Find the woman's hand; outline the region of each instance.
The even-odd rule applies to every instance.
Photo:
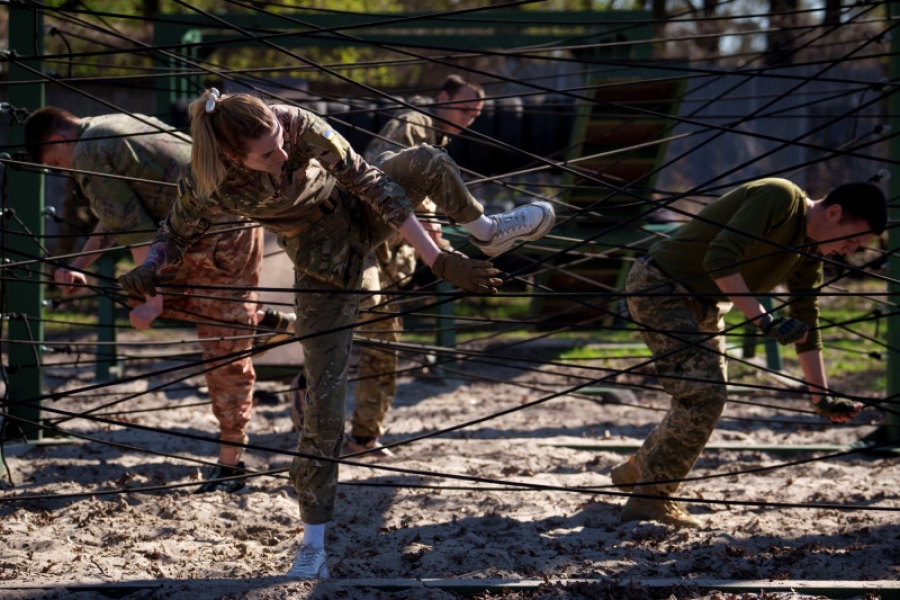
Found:
[[[80,272],[61,267],[55,270],[54,275],[54,281],[60,285],[65,295],[73,295],[78,288],[72,284],[79,284],[84,285],[87,283],[85,275]]]
[[[147,297],[145,303],[137,306],[130,311],[129,318],[131,324],[135,329],[143,331],[150,329],[154,320],[162,314],[163,308],[163,300],[162,296],[156,296],[154,297]]]
[[[488,261],[472,259],[458,252],[441,251],[431,268],[434,273],[457,287],[470,292],[479,293],[496,293],[503,282],[497,275],[501,273]]]
[[[170,274],[164,275],[159,275],[156,270],[149,266],[141,265],[118,278],[120,285],[129,293],[133,295],[155,297],[157,293],[156,285],[174,279],[174,275]]]

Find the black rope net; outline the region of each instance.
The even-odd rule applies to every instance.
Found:
[[[350,26],[319,27],[286,4],[227,1],[222,7],[276,20],[278,27],[252,25],[176,0],[182,13],[151,17],[90,9],[91,3],[23,2],[44,15],[48,49],[41,58],[20,49],[6,59],[42,79],[49,95],[95,112],[148,113],[129,91],[143,85],[191,99],[209,85],[256,93],[320,113],[360,150],[397,111],[432,107],[410,97],[433,95],[433,86],[396,85],[399,81],[432,81],[422,73],[455,71],[480,82],[486,90],[484,115],[468,130],[456,135],[448,150],[461,166],[473,193],[496,211],[538,198],[554,202],[559,218],[554,232],[499,259],[506,283],[497,296],[477,297],[440,287],[424,267],[389,291],[384,300],[360,314],[356,344],[400,353],[399,378],[433,389],[502,385],[522,398],[501,408],[481,405],[478,416],[462,419],[447,410],[430,423],[384,438],[385,445],[407,456],[436,439],[476,439],[511,417],[526,422],[529,411],[560,406],[560,426],[589,426],[597,443],[638,413],[652,423],[665,408],[665,395],[653,374],[654,360],[640,341],[640,327],[624,310],[626,295],[617,276],[655,240],[669,235],[708,202],[741,183],[765,176],[790,177],[817,197],[846,178],[884,181],[893,160],[885,151],[892,137],[886,105],[897,84],[881,76],[896,23],[885,17],[883,2],[844,7],[837,21],[825,21],[816,7],[785,14],[794,25],[780,28],[779,59],[753,45],[774,31],[751,25],[769,21],[764,14],[736,15],[722,2],[719,16],[688,10],[661,23],[645,18],[606,25],[601,11],[592,25],[604,24],[602,37],[586,32],[531,46],[493,49],[445,46],[445,38],[399,43],[380,42],[378,33],[415,25],[417,19],[496,26],[493,10],[519,8],[526,23],[530,1],[417,15],[347,14]],[[217,444],[213,421],[177,429],[160,427],[154,414],[204,409],[202,374],[230,356],[200,360],[196,334],[182,323],[161,322],[150,335],[125,334],[127,304],[113,277],[89,270],[90,283],[70,298],[52,285],[52,271],[80,255],[74,243],[90,236],[88,219],[66,220],[79,211],[50,208],[44,213],[53,231],[40,235],[14,211],[16,189],[4,189],[2,285],[41,285],[48,291],[42,324],[47,339],[10,340],[4,327],[2,342],[34,345],[34,361],[15,370],[41,369],[49,385],[35,398],[3,398],[2,417],[24,434],[61,435],[177,466],[166,480],[89,484],[80,489],[15,482],[0,497],[3,504],[118,494],[165,493],[197,485],[195,467],[215,464],[187,448]],[[859,372],[827,392],[861,402],[867,409],[836,438],[844,442],[882,427],[899,408],[884,390],[888,353],[887,320],[895,314],[895,284],[885,268],[894,251],[883,237],[848,260],[824,259],[826,280],[820,291],[826,362]],[[768,366],[750,351],[763,341],[754,327],[733,310],[723,333],[729,349],[731,405],[743,406],[738,415],[726,414],[719,426],[730,436],[763,427],[782,434],[786,444],[797,433],[821,427],[789,350],[784,371]],[[341,485],[440,490],[569,493],[595,498],[625,495],[600,474],[581,486],[546,485],[513,464],[490,477],[366,461],[365,454],[335,460],[364,470]],[[259,436],[251,424],[251,441],[240,446],[261,459],[247,476],[260,486],[284,487],[295,434],[285,430]],[[770,498],[690,496],[681,501],[727,506],[895,512],[897,503],[779,502]],[[719,466],[690,477],[688,481],[751,477],[756,473],[833,460],[869,450],[843,447],[807,458]],[[99,358],[98,328],[118,326],[114,362],[123,366],[119,378],[97,383],[93,377]],[[146,32],[191,17],[208,38],[155,47]],[[5,176],[10,170],[45,171],[58,190],[71,174],[31,163],[17,146],[7,145],[0,161]],[[293,373],[260,384],[258,412],[286,411],[278,397],[289,395]],[[402,316],[401,342],[389,343],[366,338],[366,323]],[[296,37],[355,49],[351,63],[322,48],[295,49]],[[475,251],[441,214],[422,217],[441,223],[451,244],[472,255]],[[566,411],[601,404],[611,417],[590,425]],[[117,324],[97,324],[96,303],[104,298],[119,307]],[[10,254],[7,243],[25,236],[42,249],[39,255]],[[16,416],[13,407],[40,404],[42,418],[31,422]],[[180,291],[169,294],[216,295],[228,287],[196,286]],[[704,62],[692,57],[701,41],[719,54]],[[33,109],[5,104],[11,120],[19,122]],[[257,289],[261,295],[294,293],[287,281],[283,287]],[[776,289],[773,309],[786,309],[789,295]],[[667,58],[631,59],[654,46]],[[176,103],[171,132],[186,127]],[[435,337],[454,332],[453,347],[436,344]],[[187,322],[216,324],[208,315],[192,314]],[[273,348],[262,344],[243,354],[260,355]],[[30,322],[27,316],[5,313],[4,320]],[[16,375],[4,364],[3,380]],[[248,327],[247,337],[264,337]]]

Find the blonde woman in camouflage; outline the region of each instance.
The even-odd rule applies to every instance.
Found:
[[[396,230],[409,242],[435,274],[468,292],[491,293],[502,283],[491,263],[439,249],[414,215],[414,206],[429,196],[444,213],[468,230],[474,243],[488,254],[497,254],[519,242],[538,239],[548,232],[556,220],[551,205],[529,205],[495,217],[484,216],[482,206],[466,190],[456,166],[442,150],[423,146],[401,152],[377,169],[365,162],[325,120],[301,108],[283,105],[269,106],[250,94],[221,94],[211,88],[190,106],[193,147],[190,165],[181,172],[178,195],[143,264],[119,279],[125,289],[152,296],[156,293],[157,275],[163,268],[179,262],[185,251],[207,230],[214,216],[224,213],[250,218],[276,234],[278,242],[295,264],[295,293],[296,331],[304,350],[304,369],[308,384],[297,451],[289,473],[299,500],[304,536],[288,576],[300,579],[328,578],[324,543],[325,525],[334,518],[338,463],[342,442],[349,356],[353,329],[358,321],[360,281],[365,261],[370,251]]]

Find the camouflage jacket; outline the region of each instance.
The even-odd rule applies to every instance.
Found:
[[[286,234],[295,230],[319,212],[321,207],[337,188],[367,202],[387,222],[399,227],[413,212],[413,208],[403,189],[392,181],[381,171],[365,162],[325,120],[299,107],[277,105],[270,107],[284,129],[283,148],[288,156],[282,167],[280,181],[276,183],[268,173],[249,169],[239,164],[230,163],[225,181],[210,197],[201,198],[197,193],[191,166],[184,167],[179,183],[178,196],[151,248],[146,264],[158,270],[180,261],[186,248],[207,230],[213,216],[224,213],[250,218],[276,234]]]
[[[388,122],[379,133],[379,137],[374,138],[367,147],[364,154],[365,159],[370,162],[374,162],[379,155],[386,151],[396,152],[402,149],[416,146],[422,143],[439,146],[446,146],[449,140],[443,132],[435,126],[433,118],[429,115],[415,110],[408,110],[399,114]]]
[[[81,118],[77,140],[72,157],[73,169],[100,174],[75,173],[75,180],[104,228],[120,245],[150,241],[173,202],[173,185],[182,166],[190,162],[190,137],[180,133],[161,133],[172,128],[155,118],[140,115],[136,118],[125,114],[111,114],[102,116]],[[104,177],[102,173],[124,176],[132,179]]]

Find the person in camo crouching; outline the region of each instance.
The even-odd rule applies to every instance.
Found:
[[[885,229],[887,217],[886,200],[878,186],[864,182],[840,185],[820,200],[812,200],[797,186],[786,179],[768,178],[744,184],[705,207],[670,238],[654,243],[646,256],[636,261],[627,277],[626,288],[629,310],[654,358],[654,363],[662,386],[671,397],[671,407],[634,456],[611,470],[612,482],[621,489],[635,493],[624,503],[622,521],[656,520],[678,527],[698,527],[702,524],[678,502],[670,499],[690,472],[720,418],[728,395],[723,316],[734,306],[765,335],[783,344],[795,344],[815,413],[835,423],[848,422],[863,408],[860,403],[830,395],[821,351],[822,341],[819,325],[818,291],[823,281],[823,255],[849,255]],[[754,295],[766,293],[784,282],[790,294],[788,317],[769,314]]]
[[[481,86],[454,74],[447,77],[433,100],[433,106],[423,105],[420,110],[404,110],[386,123],[365,149],[364,158],[376,167],[399,151],[425,144],[444,149],[450,141],[449,137],[471,126],[483,109],[484,92]],[[397,351],[362,345],[360,352],[358,379],[354,391],[355,407],[350,417],[350,430],[345,438],[343,454],[365,452],[364,456],[377,459],[391,456],[391,451],[380,446],[379,439],[385,432],[385,420],[395,397],[397,382],[398,356]],[[402,323],[401,317],[383,318],[386,312],[392,312],[390,289],[406,279],[413,273],[416,263],[416,252],[399,234],[394,233],[390,238],[375,248],[364,271],[362,288],[373,293],[362,298],[361,310],[373,310],[373,320],[362,325],[358,333],[368,338],[390,343],[399,342]],[[441,226],[433,219],[438,207],[427,197],[417,209],[417,215],[426,215],[423,225],[435,241],[445,249],[450,245],[441,237]]]
[[[294,316],[259,306],[256,295],[262,262],[262,230],[232,217],[216,217],[216,232],[203,237],[185,254],[179,268],[170,272],[170,285],[211,285],[219,289],[169,289],[164,295],[132,297],[129,319],[134,328],[147,331],[158,317],[195,322],[204,360],[241,353],[246,354],[226,361],[205,373],[213,413],[218,422],[220,444],[218,463],[198,492],[238,491],[245,487],[244,479],[222,479],[243,473],[242,448],[227,443],[246,443],[253,406],[253,389],[256,378],[250,351],[256,341],[266,344],[291,338]],[[32,113],[25,125],[26,148],[33,161],[69,171],[99,221],[81,252],[67,267],[59,267],[53,277],[68,295],[87,283],[85,272],[97,258],[99,251],[114,245],[140,244],[151,241],[161,220],[167,215],[175,197],[172,186],[182,166],[190,161],[191,139],[154,118],[143,115],[112,114],[79,118],[63,108],[48,105]],[[144,244],[130,247],[136,264],[141,264],[149,250]]]

